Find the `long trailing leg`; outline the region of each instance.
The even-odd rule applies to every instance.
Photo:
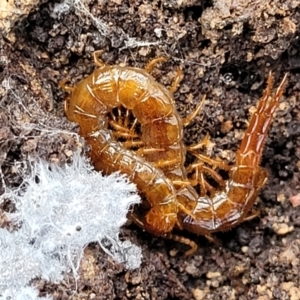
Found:
[[[257,105],[257,110],[251,117],[249,124],[237,155],[237,165],[258,166],[260,161],[268,130],[269,130],[274,114],[279,105],[279,101],[283,93],[286,83],[288,74],[285,74],[283,79],[276,92],[274,96],[269,100],[272,86],[272,74],[273,73],[269,72],[266,88],[263,95]]]

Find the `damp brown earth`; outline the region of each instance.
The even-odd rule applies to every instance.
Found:
[[[175,96],[177,108],[183,118],[192,111],[205,93],[207,98],[203,111],[185,130],[185,143],[197,142],[209,134],[213,143],[212,154],[230,161],[234,160],[234,154],[238,148],[251,112],[262,93],[268,72],[273,70],[275,86],[279,83],[285,73],[289,72],[288,84],[268,137],[261,164],[269,172],[269,178],[255,206],[260,212],[260,216],[225,233],[218,234],[219,245],[212,243],[204,238],[184,231],[179,233],[199,244],[197,252],[191,256],[184,257],[185,246],[169,240],[153,236],[130,224],[122,229],[122,236],[142,247],[143,258],[141,268],[129,272],[108,257],[96,244],[87,246],[80,270],[80,277],[77,284],[71,274],[66,276],[64,282],[57,284],[36,280],[41,295],[50,294],[55,299],[274,299],[300,299],[299,281],[300,225],[300,213],[296,203],[294,208],[288,199],[297,199],[300,189],[300,27],[300,4],[297,0],[275,1],[197,1],[193,0],[151,1],[132,0],[128,1],[54,1],[34,3],[32,12],[5,29],[0,40],[0,122],[1,168],[7,185],[13,187],[22,183],[21,173],[27,170],[28,162],[40,158],[62,165],[70,161],[72,155],[79,147],[88,150],[78,135],[78,127],[65,118],[63,108],[64,93],[59,87],[58,82],[67,77],[74,84],[94,70],[92,52],[104,48],[103,60],[110,64],[125,64],[142,68],[150,60],[159,56],[166,56],[170,59],[154,70],[153,75],[162,84],[170,86],[179,66],[184,71],[184,77]],[[7,202],[1,209],[11,210]]]

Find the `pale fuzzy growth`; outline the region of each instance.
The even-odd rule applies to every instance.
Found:
[[[41,277],[47,279],[61,280],[62,278],[61,272],[63,271],[57,259],[46,258],[40,250],[31,245],[30,241],[22,231],[10,232],[4,229],[0,228],[0,253],[1,251],[0,260],[0,299],[6,295],[11,295],[11,297],[19,293],[21,289],[27,285],[32,278]]]
[[[106,177],[94,170],[87,160],[77,154],[72,164],[63,168],[40,161],[36,163],[29,179],[25,182],[26,190],[23,195],[15,197],[17,212],[9,217],[15,221],[19,219],[22,223],[22,229],[30,239],[34,239],[36,247],[41,248],[44,253],[58,253],[61,257],[69,258],[70,267],[76,270],[84,247],[89,243],[98,241],[109,240],[111,245],[104,250],[113,254],[119,251],[123,252],[118,236],[120,228],[127,220],[126,216],[131,206],[140,201],[135,185],[129,182],[126,177],[116,173]],[[126,265],[127,249],[124,253],[124,261]],[[126,266],[130,268],[135,266]]]
[[[13,290],[15,291],[10,290],[6,290],[4,294],[1,296],[0,294],[0,300],[6,300],[10,299],[19,300],[52,300],[53,298],[49,296],[43,297],[38,297],[38,290],[30,286],[26,286],[24,287],[23,287],[18,290]]]
[[[127,241],[123,242],[118,239],[120,228],[127,220],[126,216],[129,209],[140,201],[135,185],[129,182],[126,177],[116,173],[106,177],[94,170],[86,159],[76,153],[73,163],[62,168],[42,161],[37,162],[33,167],[30,177],[24,179],[24,192],[21,192],[22,188],[17,191],[9,191],[5,196],[9,196],[16,206],[16,213],[6,214],[12,222],[20,224],[20,230],[10,233],[4,229],[0,229],[0,267],[2,267],[0,281],[0,297],[9,289],[19,289],[27,284],[32,278],[39,277],[56,282],[62,279],[63,273],[72,270],[74,275],[76,275],[84,249],[89,243],[98,241],[105,252],[109,254],[117,261],[124,264],[126,268],[131,269],[139,267],[141,260],[141,249]],[[11,271],[5,273],[5,269]]]

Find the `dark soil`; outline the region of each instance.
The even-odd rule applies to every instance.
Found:
[[[104,48],[103,59],[108,64],[124,64],[143,68],[150,59],[165,55],[170,59],[154,70],[153,77],[166,86],[170,85],[179,66],[183,69],[184,77],[175,96],[177,108],[183,117],[191,112],[205,93],[208,100],[202,112],[185,131],[185,142],[199,142],[208,132],[215,145],[212,153],[232,162],[240,143],[250,115],[249,109],[254,107],[263,92],[268,71],[273,70],[275,87],[279,83],[285,72],[289,72],[288,83],[279,109],[268,136],[261,164],[269,172],[269,180],[262,190],[256,206],[260,211],[260,217],[244,223],[228,232],[217,234],[220,245],[212,243],[204,238],[184,231],[179,233],[196,242],[199,247],[196,253],[188,257],[183,256],[186,247],[173,241],[153,236],[130,224],[123,231],[123,236],[142,247],[143,259],[141,267],[133,272],[115,264],[96,244],[87,248],[77,289],[72,275],[59,285],[39,281],[40,295],[50,294],[56,299],[279,299],[300,299],[299,259],[300,247],[300,223],[299,208],[293,208],[288,199],[300,193],[300,22],[300,1],[269,1],[270,5],[244,1],[242,8],[239,1],[232,1],[231,6],[226,7],[226,1],[171,1],[113,0],[83,2],[90,16],[83,12],[79,4],[60,14],[53,11],[58,2],[50,1],[16,25],[11,35],[0,40],[0,76],[1,84],[0,131],[2,172],[9,187],[18,186],[29,162],[40,158],[62,165],[69,161],[72,154],[83,142],[77,134],[79,128],[66,120],[63,109],[64,92],[58,87],[61,80],[67,78],[74,84],[94,70],[92,52]]]

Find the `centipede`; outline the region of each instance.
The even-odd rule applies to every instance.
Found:
[[[273,81],[271,72],[269,72],[266,89],[257,104],[257,110],[252,115],[236,156],[235,164],[229,165],[219,159],[214,159],[199,152],[200,148],[207,143],[207,138],[194,145],[186,146],[183,141],[183,128],[190,123],[203,107],[204,96],[195,110],[185,118],[181,118],[176,108],[173,95],[180,83],[183,74],[179,68],[170,90],[155,80],[150,73],[156,64],[165,61],[166,57],[159,57],[149,62],[144,69],[132,67],[105,64],[99,57],[103,51],[101,50],[93,53],[96,70],[74,86],[67,85],[65,80],[59,84],[68,94],[65,99],[65,112],[68,120],[78,124],[81,134],[90,148],[89,154],[96,170],[109,174],[117,171],[128,176],[136,185],[143,199],[142,209],[138,208],[129,213],[129,217],[141,228],[155,235],[169,237],[192,246],[186,255],[193,253],[198,249],[196,243],[172,233],[173,229],[184,229],[211,239],[213,233],[228,230],[247,220],[255,217],[258,213],[252,210],[260,190],[268,179],[267,172],[260,164],[263,148],[287,81],[287,74],[285,74],[276,92],[272,94]],[[186,168],[185,164],[187,151],[195,157],[195,161]],[[208,174],[220,187],[215,189],[205,178],[204,174]],[[228,179],[224,180],[215,169],[224,169],[229,173]],[[119,117],[115,117],[114,111],[119,112]],[[136,124],[139,124],[139,132],[136,131]],[[121,118],[123,110],[125,117]]]

